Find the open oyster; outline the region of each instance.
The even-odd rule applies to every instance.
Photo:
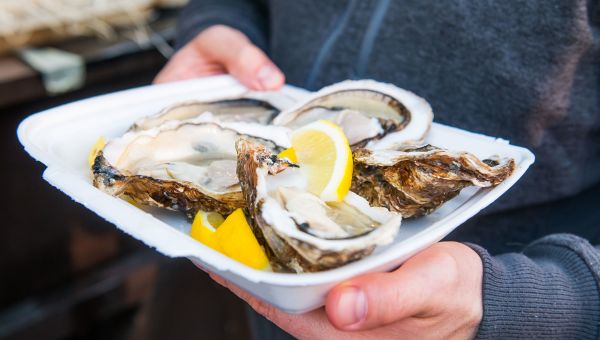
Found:
[[[132,126],[130,130],[136,131],[149,129],[163,124],[168,121],[179,121],[191,119],[199,116],[208,111],[222,122],[250,122],[264,124],[268,124],[279,111],[279,110],[266,101],[249,98],[237,98],[206,102],[193,101],[181,103],[165,108],[156,114],[139,120]]]
[[[393,85],[367,80],[359,81],[345,81],[324,88],[297,105],[287,110],[283,111],[273,120],[273,124],[284,126],[294,129],[319,119],[329,120],[342,127],[350,143],[354,147],[365,146],[369,149],[394,149],[414,145],[422,145],[433,119],[432,109],[426,101],[411,92],[399,88]]]
[[[497,185],[511,175],[515,168],[515,163],[513,159],[486,159],[482,161],[475,156],[465,152],[453,152],[428,145],[423,147],[399,151],[389,150],[374,150],[359,149],[354,152],[354,169],[351,190],[367,199],[371,205],[382,206],[394,211],[400,212],[404,218],[416,217],[428,214],[445,202],[458,195],[461,189],[473,185],[481,187],[488,187]]]
[[[264,144],[271,150],[277,150],[288,146],[287,130],[277,127],[246,123],[226,123],[208,122],[199,119],[184,121],[170,121],[152,129],[141,131],[131,131],[119,138],[110,141],[98,155],[92,168],[95,186],[113,195],[127,195],[136,202],[185,212],[191,218],[199,209],[227,214],[236,208],[245,206],[236,173],[236,159],[235,141],[241,137],[252,138]]]
[[[401,215],[382,208],[371,207],[364,198],[350,191],[344,201],[337,203],[325,203],[316,196],[306,191],[302,173],[298,167],[279,158],[262,145],[242,138],[236,144],[238,155],[238,166],[237,171],[255,232],[259,237],[270,253],[274,268],[283,268],[297,272],[308,272],[337,267],[351,261],[357,260],[371,253],[375,246],[391,242],[397,233],[401,222]]]

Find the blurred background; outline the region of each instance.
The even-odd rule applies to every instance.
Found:
[[[16,130],[19,122],[30,114],[65,103],[101,94],[149,84],[171,53],[177,13],[186,0],[0,0],[0,155],[0,179],[4,187],[0,196],[2,215],[0,246],[0,339],[244,339],[250,337],[243,302],[213,282],[189,261],[164,257],[118,230],[43,181],[41,177],[44,166],[28,156],[17,141]]]

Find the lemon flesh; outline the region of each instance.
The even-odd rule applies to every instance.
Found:
[[[217,251],[222,252],[221,248],[218,241],[216,233],[218,227],[224,222],[224,218],[219,213],[211,212],[199,211],[196,215],[193,221],[190,233],[191,237],[208,246]]]
[[[351,183],[353,167],[352,155],[348,141],[340,127],[328,121],[320,120],[307,125],[293,133],[291,142],[301,169],[306,173],[307,181],[307,190],[327,202],[341,202],[349,191]]]
[[[106,144],[106,139],[102,136],[100,137],[99,137],[95,144],[93,146],[88,155],[88,164],[91,168],[93,166],[95,159],[99,151],[103,149]]]

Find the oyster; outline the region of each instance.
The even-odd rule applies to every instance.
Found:
[[[495,186],[511,175],[515,168],[515,163],[513,159],[486,159],[482,161],[472,154],[465,152],[453,152],[428,145],[423,147],[399,151],[389,150],[374,150],[359,149],[354,152],[354,173],[351,189],[355,192],[368,200],[371,205],[382,206],[394,211],[400,212],[404,218],[416,217],[428,214],[447,201],[459,194],[460,190],[468,186],[488,187]]]
[[[237,171],[250,215],[255,233],[270,252],[273,267],[298,272],[310,272],[337,267],[370,254],[377,245],[390,243],[397,233],[401,222],[401,215],[382,208],[371,207],[364,198],[349,192],[344,201],[336,203],[326,203],[306,190],[302,173],[297,166],[279,158],[262,145],[242,138],[236,144],[238,155],[238,166]]]
[[[294,129],[319,119],[325,119],[334,122],[342,127],[350,143],[354,147],[365,146],[369,149],[394,149],[414,145],[422,145],[425,137],[432,123],[433,115],[431,107],[425,100],[410,92],[399,88],[391,84],[381,83],[369,80],[345,81],[324,88],[296,106],[282,112],[273,120],[273,124],[284,126]]]
[[[266,101],[249,98],[237,98],[206,102],[193,101],[181,103],[165,108],[156,114],[142,119],[134,123],[130,130],[136,131],[149,129],[160,125],[168,121],[179,121],[191,119],[199,116],[208,111],[222,122],[249,122],[265,124],[269,123],[279,112],[279,110]]]
[[[214,211],[227,215],[236,208],[246,206],[236,174],[236,158],[235,141],[242,137],[251,138],[264,144],[271,150],[278,150],[288,146],[288,131],[277,127],[246,123],[226,123],[206,122],[199,119],[185,121],[170,121],[152,129],[141,131],[131,131],[119,138],[110,141],[96,157],[92,170],[94,178],[93,182],[96,187],[115,196],[126,195],[139,203],[182,211],[191,217],[199,210]]]

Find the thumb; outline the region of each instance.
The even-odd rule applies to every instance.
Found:
[[[213,43],[207,44],[208,48],[207,53],[210,53],[213,59],[223,64],[228,73],[229,73],[246,86],[255,90],[277,90],[284,84],[285,78],[283,74],[262,50],[250,42],[244,34],[238,31],[232,30],[231,34],[222,35]]]
[[[436,302],[443,304],[449,301],[442,296],[451,291],[457,276],[457,266],[456,261],[450,254],[433,249],[425,251],[415,256],[394,272],[386,273],[372,273],[360,276],[332,289],[326,300],[326,312],[331,323],[337,328],[343,330],[365,330],[380,327],[398,321],[412,317],[425,317],[435,315],[439,312],[436,307]]]

